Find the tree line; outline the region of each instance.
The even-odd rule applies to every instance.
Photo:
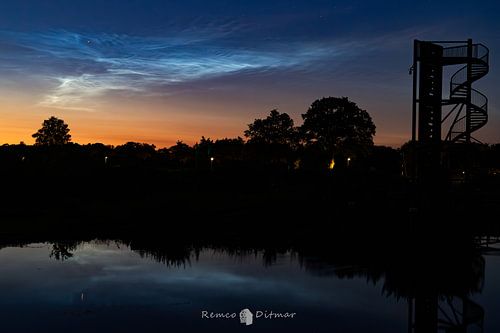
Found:
[[[115,147],[98,143],[85,145],[72,143],[69,126],[61,119],[51,117],[44,121],[40,129],[32,135],[35,140],[35,146],[17,145],[3,145],[2,150],[3,157],[9,156],[27,163],[29,159],[40,163],[53,161],[57,152],[57,160],[74,158],[78,155],[89,155],[94,158],[98,158],[105,164],[115,166],[145,164],[159,164],[174,168],[214,168],[214,166],[230,166],[240,163],[295,169],[320,164],[324,167],[330,165],[332,160],[337,160],[337,166],[342,165],[342,160],[354,160],[366,156],[373,144],[373,137],[375,133],[375,126],[369,114],[347,98],[328,97],[316,100],[302,116],[304,123],[300,126],[295,126],[293,119],[286,113],[280,113],[277,109],[271,110],[266,118],[254,120],[244,132],[244,137],[216,139],[202,137],[199,142],[191,146],[181,141],[170,147],[158,149],[153,144],[130,142]]]
[[[191,146],[181,141],[170,147],[158,149],[153,144],[130,142],[115,147],[99,143],[83,145],[72,143],[69,126],[61,119],[52,117],[44,121],[41,128],[33,135],[35,146],[19,145],[3,145],[0,150],[0,156],[3,166],[30,165],[36,166],[73,164],[79,167],[90,166],[122,167],[131,166],[152,166],[173,169],[193,168],[197,169],[244,168],[270,168],[292,170],[300,169],[319,170],[355,168],[369,170],[377,170],[397,175],[404,173],[406,144],[401,150],[374,145],[373,138],[377,129],[368,112],[346,97],[328,97],[315,100],[302,116],[303,124],[297,127],[290,116],[275,109],[270,111],[269,115],[262,119],[255,119],[244,132],[244,137],[213,139],[203,137],[195,144]],[[489,165],[500,165],[498,146],[492,146],[487,155]]]

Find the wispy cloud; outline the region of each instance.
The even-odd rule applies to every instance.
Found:
[[[118,76],[110,74],[83,74],[79,76],[69,76],[58,78],[59,85],[52,90],[42,100],[38,105],[49,107],[53,107],[63,109],[82,111],[94,111],[96,104],[94,100],[110,91],[131,91],[140,92],[144,90],[139,87],[134,87],[129,84],[125,84]]]
[[[261,45],[252,48],[233,45],[218,34],[197,38],[191,33],[187,36],[182,35],[170,37],[144,37],[109,34],[83,34],[65,31],[53,31],[48,33],[0,32],[0,41],[7,45],[15,46],[10,53],[0,57],[1,65],[16,65],[27,73],[39,71],[44,71],[56,84],[43,98],[40,104],[44,106],[80,110],[93,110],[96,99],[114,91],[145,94],[161,91],[168,94],[168,87],[177,84],[238,73],[244,71],[265,71],[294,68],[304,68],[323,58],[332,56],[342,50],[319,44],[305,43]],[[151,89],[160,86],[166,89]]]

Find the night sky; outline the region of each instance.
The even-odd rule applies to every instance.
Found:
[[[497,51],[500,47],[500,1],[331,1],[321,0],[185,0],[181,1],[155,0],[0,0],[0,143],[34,142],[31,136],[45,118],[55,114],[69,123],[74,141],[81,143],[100,142],[117,145],[128,141],[153,143],[160,147],[172,145],[177,139],[192,144],[202,136],[216,138],[241,136],[247,124],[276,108],[291,115],[300,126],[302,114],[315,99],[325,96],[347,96],[371,114],[377,127],[376,144],[397,146],[408,140],[410,133],[411,93],[412,79],[407,73],[412,61],[413,38],[434,40],[471,38],[488,46],[492,53],[490,74],[474,85],[490,98],[490,122],[475,136],[487,142],[500,142],[500,103],[497,99],[499,83]]]

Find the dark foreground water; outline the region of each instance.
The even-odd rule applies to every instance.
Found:
[[[20,247],[5,247],[0,250],[0,332],[237,332],[381,332],[408,332],[409,310],[409,298],[400,295],[389,287],[384,272],[370,273],[363,267],[318,264],[319,260],[309,257],[306,262],[295,253],[288,251],[276,254],[270,259],[260,251],[238,253],[205,248],[190,252],[180,260],[166,260],[143,252],[133,251],[126,245],[114,242],[84,242],[68,250],[54,244],[31,244]],[[459,327],[467,328],[464,332],[500,332],[500,257],[483,254],[485,268],[479,272],[481,282],[480,291],[436,299],[441,322],[448,319]],[[252,325],[241,324],[239,316],[242,309],[249,309],[253,316]],[[202,318],[208,316],[223,313],[237,318]],[[473,315],[463,314],[464,305],[469,310]],[[271,312],[288,318],[272,318]],[[449,322],[440,326],[451,327]],[[453,306],[461,310],[454,313]]]

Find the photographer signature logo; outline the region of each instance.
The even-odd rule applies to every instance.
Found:
[[[240,323],[245,325],[248,326],[253,324],[253,315],[252,313],[248,308],[241,310],[239,315],[240,319]]]
[[[235,319],[239,318],[241,324],[248,326],[254,324],[254,320],[259,319],[265,319],[269,320],[278,319],[294,319],[297,313],[293,312],[277,312],[266,310],[256,310],[255,315],[247,307],[238,313],[234,312],[211,312],[205,310],[201,311],[201,319]]]

